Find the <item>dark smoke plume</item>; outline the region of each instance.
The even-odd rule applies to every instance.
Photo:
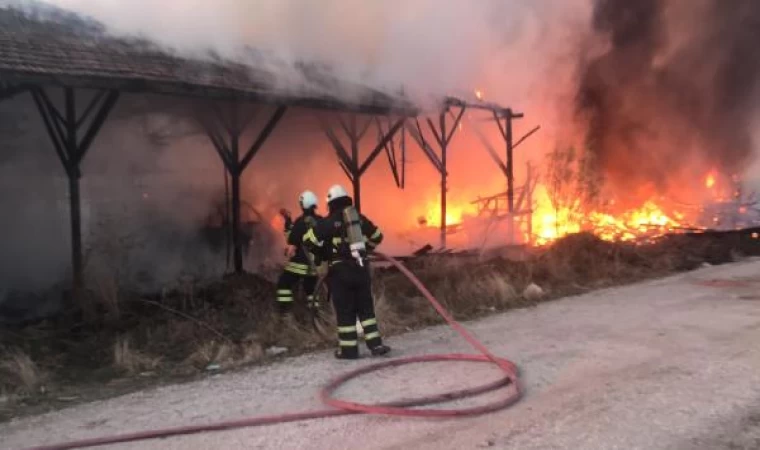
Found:
[[[605,38],[607,45],[602,53],[582,59],[577,104],[579,115],[587,124],[586,145],[594,155],[605,177],[618,194],[636,202],[643,195],[678,193],[678,189],[702,178],[707,170],[714,169],[726,174],[740,174],[752,156],[751,122],[756,113],[760,64],[760,0],[595,0],[592,25],[595,36]]]

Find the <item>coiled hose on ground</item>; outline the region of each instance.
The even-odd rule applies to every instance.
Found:
[[[511,361],[495,356],[450,315],[419,280],[401,263],[388,255],[376,254],[389,262],[405,275],[425,297],[448,324],[479,352],[479,354],[447,354],[427,355],[387,360],[366,366],[346,373],[329,382],[320,392],[321,399],[330,409],[266,416],[260,416],[212,423],[145,431],[86,439],[56,444],[33,447],[26,450],[58,450],[90,447],[198,433],[291,422],[361,413],[393,415],[411,417],[440,417],[471,416],[495,411],[505,408],[519,400],[522,394],[517,367]],[[386,368],[432,361],[464,361],[496,364],[502,371],[504,376],[496,381],[484,385],[441,394],[403,401],[377,404],[366,404],[337,399],[332,395],[341,385],[357,377]],[[448,409],[414,409],[410,408],[456,400],[478,395],[504,387],[508,390],[504,397],[487,404],[468,408]]]

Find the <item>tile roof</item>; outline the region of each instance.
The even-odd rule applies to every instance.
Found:
[[[309,84],[296,90],[278,87],[278,75],[263,69],[211,56],[203,60],[176,56],[147,41],[134,38],[130,39],[106,35],[102,24],[54,7],[39,6],[35,9],[22,11],[11,7],[0,7],[0,87],[23,84],[38,85],[58,85],[83,88],[114,89],[129,92],[139,92],[223,98],[236,98],[290,105],[378,113],[393,109],[405,114],[413,114],[413,108],[406,101],[357,84],[341,81],[315,66],[300,66],[303,77]]]

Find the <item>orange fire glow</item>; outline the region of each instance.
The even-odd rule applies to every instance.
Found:
[[[709,189],[713,188],[714,187],[716,183],[716,179],[715,175],[711,172],[706,176],[705,181],[705,186]]]
[[[461,224],[465,216],[472,216],[476,215],[477,211],[475,207],[469,203],[460,203],[448,202],[446,210],[446,225],[448,226]],[[440,200],[436,200],[428,203],[425,210],[424,221],[427,226],[432,227],[441,227],[441,207]]]
[[[567,235],[584,231],[592,232],[600,238],[609,241],[629,241],[650,239],[669,233],[676,232],[684,225],[685,215],[675,210],[668,214],[653,200],[645,202],[638,208],[614,214],[602,211],[582,212],[577,204],[555,210],[545,186],[538,184],[533,196],[534,206],[532,220],[532,236],[529,235],[527,229],[523,231],[523,241],[530,241],[535,245],[546,245],[557,239]],[[447,206],[446,223],[449,226],[461,224],[465,217],[477,217],[477,207],[469,203],[450,202]],[[440,227],[440,201],[428,202],[423,224],[429,227]]]

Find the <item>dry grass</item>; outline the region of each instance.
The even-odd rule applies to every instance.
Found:
[[[132,348],[129,337],[121,337],[114,343],[113,350],[113,364],[116,369],[131,375],[150,370],[153,370],[161,364],[161,357],[152,357]]]
[[[216,364],[222,366],[229,365],[234,359],[234,350],[231,345],[225,342],[218,342],[214,340],[202,342],[189,357],[186,362],[200,368],[205,368],[212,364]]]
[[[459,320],[476,317],[486,313],[519,306],[526,303],[517,292],[521,282],[519,278],[488,263],[481,264],[459,260],[434,257],[415,262],[411,268],[441,304]],[[403,275],[393,269],[376,271],[374,286],[376,311],[383,333],[391,335],[442,322],[441,318],[432,306]]]
[[[23,351],[18,349],[4,352],[5,354],[0,362],[0,386],[6,391],[28,394],[38,393],[43,387],[48,377],[46,373],[40,369],[28,354]]]
[[[240,357],[239,362],[242,364],[247,364],[261,361],[265,356],[265,350],[260,342],[257,340],[255,335],[250,335],[243,340],[240,345]]]
[[[289,356],[335,345],[335,323],[329,308],[321,333],[315,330],[304,307],[296,306],[296,321],[282,322],[274,309],[275,286],[271,280],[250,274],[229,277],[207,285],[185,283],[179,289],[147,298],[131,297],[114,283],[104,280],[95,292],[80,309],[90,308],[88,313],[78,312],[51,322],[20,328],[1,335],[3,345],[28,351],[5,352],[0,365],[0,390],[38,392],[47,378],[38,365],[57,368],[51,379],[58,385],[96,381],[100,387],[107,378],[153,371],[162,375],[194,375],[205,372],[211,364],[227,369],[268,360],[267,349],[272,346],[287,347]],[[463,320],[592,289],[695,268],[706,262],[717,264],[734,260],[737,248],[749,254],[760,254],[757,242],[751,247],[720,239],[672,237],[654,245],[640,246],[607,243],[589,235],[569,236],[523,261],[513,261],[497,257],[489,259],[446,256],[431,256],[412,261],[407,265],[457,319]],[[376,311],[382,332],[391,335],[440,323],[441,319],[431,305],[401,273],[394,269],[375,268],[373,279]],[[104,347],[103,342],[114,343]]]

